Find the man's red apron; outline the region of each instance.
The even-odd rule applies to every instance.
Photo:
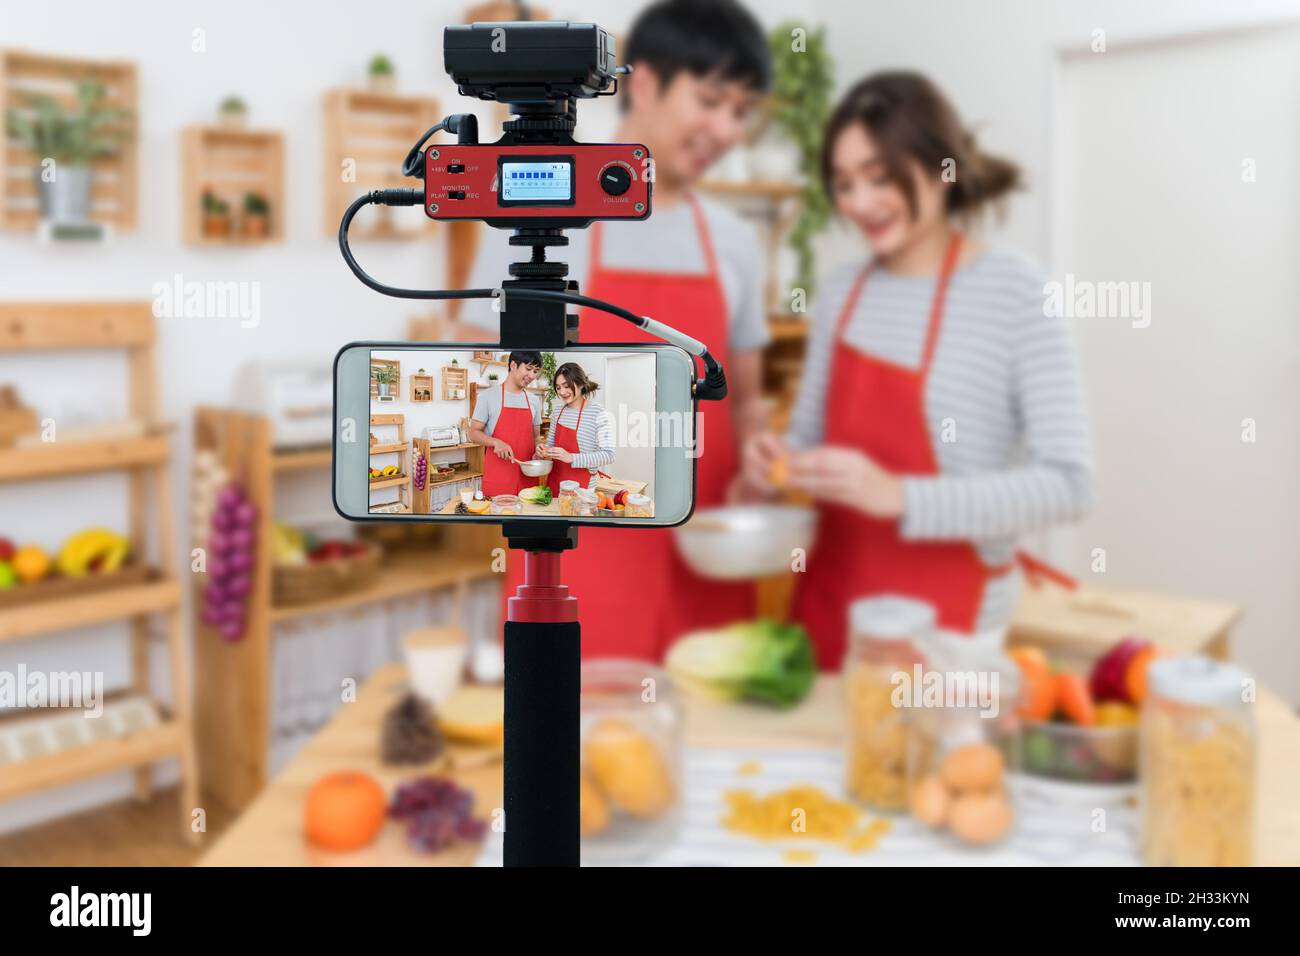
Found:
[[[565,552],[562,561],[562,578],[578,599],[584,657],[622,656],[658,661],[675,638],[694,628],[717,626],[754,617],[757,597],[752,583],[727,583],[698,578],[677,556],[670,529],[633,530],[579,527],[577,550]],[[590,229],[590,266],[584,294],[663,320],[708,345],[711,352],[726,366],[729,360],[729,327],[725,297],[704,215],[695,197],[688,198],[707,271],[703,273],[676,273],[609,268],[601,260],[602,225],[598,220]],[[702,402],[702,454],[697,463],[696,509],[721,505],[739,465],[730,402]],[[583,343],[661,341],[619,318],[600,311],[582,309],[580,333]],[[509,561],[507,595],[522,581],[522,560]],[[686,454],[686,449],[660,449],[657,454]]]
[[[988,578],[1008,572],[1014,565],[988,567],[970,542],[917,542],[901,540],[898,520],[877,520],[853,508],[821,505],[818,536],[805,573],[799,574],[794,616],[810,631],[822,669],[838,669],[847,643],[848,606],[858,598],[888,593],[914,597],[934,605],[941,628],[970,633],[974,628]],[[855,308],[872,266],[862,270],[838,318],[825,421],[825,444],[855,448],[895,475],[922,476],[939,474],[925,415],[925,390],[942,324],[945,295],[961,246],[961,235],[955,235],[948,247],[933,298],[920,368],[906,368],[859,352],[843,341],[843,331]]]
[[[548,484],[553,495],[558,495],[561,482],[567,480],[578,481],[579,487],[586,488],[592,479],[590,470],[585,468],[575,468],[572,464],[556,460],[548,477]],[[557,410],[551,444],[566,450],[576,456],[580,451],[577,437],[586,403],[584,398],[581,403],[576,422],[572,429],[559,424],[560,415],[563,409]]]
[[[501,411],[492,433],[493,437],[503,440],[511,447],[517,461],[533,460],[536,444],[532,410],[526,392],[524,396],[528,408],[507,407],[504,382],[501,387]],[[536,483],[536,478],[525,477],[516,463],[500,459],[492,448],[486,448],[484,454],[484,471],[481,490],[486,498],[501,494],[516,494],[525,487]]]

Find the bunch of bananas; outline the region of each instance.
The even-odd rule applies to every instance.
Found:
[[[102,573],[114,571],[120,568],[130,552],[130,542],[125,536],[104,528],[93,528],[79,532],[68,539],[61,548],[56,561],[58,572],[66,577],[81,577],[91,573]]]

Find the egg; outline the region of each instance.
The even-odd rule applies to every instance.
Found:
[[[983,845],[995,842],[1007,833],[1013,821],[1012,811],[1009,802],[1004,794],[999,791],[988,793],[967,793],[957,797],[952,803],[948,816],[949,828],[956,837],[970,844]]]
[[[772,461],[768,478],[771,485],[778,490],[784,490],[788,482],[789,459],[787,455],[781,455]]]
[[[913,787],[911,792],[910,807],[912,815],[917,821],[928,827],[935,828],[943,826],[948,816],[950,799],[948,791],[940,779],[933,774],[919,780]]]
[[[610,808],[606,798],[591,780],[586,772],[580,774],[580,835],[585,837],[602,831],[610,824]]]
[[[672,775],[659,750],[651,739],[627,721],[615,718],[608,718],[593,726],[584,745],[587,766],[594,782],[616,808],[637,817],[653,818],[667,810],[675,798]]]
[[[999,786],[1004,772],[1004,760],[1001,751],[986,742],[962,746],[952,751],[945,757],[941,769],[942,780],[948,788],[959,793],[988,790]]]

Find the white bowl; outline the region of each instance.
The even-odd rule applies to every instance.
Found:
[[[534,460],[518,461],[519,466],[525,475],[531,477],[539,477],[548,474],[552,470],[553,462],[548,459],[532,459]]]
[[[813,508],[787,505],[743,505],[699,510],[688,523],[673,529],[678,552],[689,567],[702,577],[723,580],[748,580],[790,572],[795,549],[810,549],[815,536],[816,512]]]

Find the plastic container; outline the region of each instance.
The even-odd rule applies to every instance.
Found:
[[[517,515],[522,513],[522,500],[515,494],[502,494],[491,497],[490,513],[496,515]]]
[[[1130,783],[1136,779],[1138,758],[1138,728],[1134,726],[1084,726],[1060,722],[1024,720],[1021,747],[1022,767],[1027,774],[1081,783],[1115,784]]]
[[[674,840],[681,816],[682,770],[681,713],[670,677],[657,667],[639,660],[607,658],[583,661],[581,675],[581,854],[584,863],[618,863],[639,861]]]
[[[556,497],[559,513],[564,516],[572,516],[574,512],[574,505],[580,485],[576,480],[564,480],[559,483],[558,495]]]
[[[653,518],[653,502],[651,498],[643,494],[629,494],[625,500],[625,518]]]
[[[1152,662],[1148,674],[1149,693],[1140,718],[1140,757],[1142,772],[1140,807],[1140,849],[1146,863],[1159,866],[1248,866],[1254,858],[1258,744],[1253,708],[1253,683],[1241,667],[1195,655]]]
[[[1020,688],[1019,667],[1001,651],[1001,633],[971,636],[940,631],[921,642],[926,674],[919,699],[923,704],[909,709],[908,760],[908,798],[912,815],[922,823],[940,831],[961,845],[988,846],[999,843],[1013,832],[1017,815],[1014,776],[1020,765],[1020,722],[1015,713]]]
[[[893,704],[896,674],[911,674],[915,665],[923,662],[916,642],[935,628],[935,614],[931,605],[905,598],[884,596],[857,600],[849,609],[850,637],[843,668],[848,724],[846,764],[848,795],[877,811],[898,812],[907,809],[907,712]]]
[[[584,488],[579,488],[574,497],[573,510],[573,516],[594,517],[597,511],[597,496],[594,491]]]

